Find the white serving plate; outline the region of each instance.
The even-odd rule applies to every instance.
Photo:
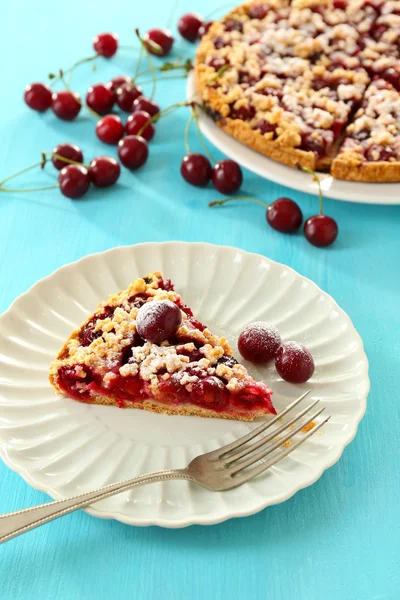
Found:
[[[121,247],[89,256],[62,268],[39,282],[17,299],[0,318],[0,457],[31,485],[55,498],[62,498],[143,473],[185,466],[194,456],[220,446],[246,433],[254,424],[214,419],[160,415],[142,411],[85,405],[56,395],[48,382],[48,366],[71,331],[108,295],[126,287],[132,279],[158,269],[175,282],[176,288],[198,317],[219,334],[224,333],[236,348],[236,340],[243,326],[255,320],[267,320],[279,327],[283,340],[294,339],[307,345],[315,356],[316,370],[310,382],[300,387],[285,383],[278,377],[273,365],[263,368],[248,367],[255,377],[267,381],[274,391],[274,405],[280,410],[306,389],[311,386],[310,401],[319,397],[332,417],[321,435],[317,434],[268,472],[237,489],[222,493],[214,493],[184,481],[163,482],[139,488],[103,501],[88,509],[89,514],[105,518],[114,518],[131,525],[158,525],[166,527],[180,527],[192,524],[213,524],[229,518],[248,515],[289,498],[298,490],[316,481],[327,467],[335,463],[354,436],[365,409],[369,389],[368,364],[360,337],[348,317],[331,298],[310,281],[289,268],[261,256],[233,248],[199,243],[170,242]]]

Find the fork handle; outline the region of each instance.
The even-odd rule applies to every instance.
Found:
[[[5,542],[32,529],[96,502],[128,490],[135,486],[143,485],[161,481],[178,479],[193,480],[193,479],[184,468],[180,470],[172,470],[162,471],[133,478],[108,485],[93,491],[74,496],[64,500],[58,500],[0,516],[0,544]]]

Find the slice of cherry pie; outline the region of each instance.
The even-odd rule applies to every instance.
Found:
[[[70,336],[50,368],[50,381],[58,392],[83,403],[114,405],[124,408],[138,408],[165,414],[193,415],[250,421],[257,417],[276,413],[271,400],[271,390],[262,382],[258,383],[251,377],[243,365],[238,364],[226,339],[214,335],[194,317],[191,309],[184,304],[169,280],[164,281],[160,273],[155,272],[142,279],[135,279],[127,289],[109,298]]]

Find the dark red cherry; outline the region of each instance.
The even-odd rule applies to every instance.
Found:
[[[239,165],[234,160],[226,159],[215,164],[212,171],[212,181],[215,188],[223,194],[230,195],[239,190],[242,184],[243,179],[242,172]]]
[[[168,29],[154,28],[145,33],[144,39],[146,46],[149,52],[157,56],[163,56],[167,55],[170,51],[173,45],[174,39],[171,33]]]
[[[93,46],[96,53],[106,58],[110,58],[116,54],[118,47],[118,38],[117,34],[111,33],[104,33],[98,35],[94,37],[93,42]]]
[[[106,156],[99,156],[92,160],[89,167],[89,176],[92,183],[98,187],[108,187],[116,183],[120,175],[120,166],[117,160],[112,157]]]
[[[285,233],[292,233],[298,230],[302,224],[303,218],[302,211],[296,202],[288,198],[282,197],[273,202],[268,208],[266,212],[266,218],[271,227],[280,232]]]
[[[116,145],[123,136],[124,134],[124,126],[119,116],[110,114],[106,116],[99,120],[96,126],[96,134],[99,139],[104,143],[112,145]]]
[[[126,124],[126,131],[128,135],[140,135],[148,141],[152,139],[155,133],[155,129],[152,123],[150,122],[151,116],[147,112],[143,111],[136,111],[128,117]]]
[[[307,240],[313,245],[319,247],[326,247],[332,244],[336,240],[338,233],[338,225],[334,219],[325,215],[316,215],[308,218],[304,225],[304,233]]]
[[[127,83],[131,83],[132,81],[131,77],[127,75],[119,75],[110,80],[106,85],[107,88],[114,92],[116,92],[117,89],[123,85]]]
[[[293,341],[290,341],[283,344],[278,350],[275,359],[275,366],[279,374],[285,381],[296,384],[304,383],[310,379],[314,372],[315,367],[313,358],[309,350],[303,345]]]
[[[266,3],[262,3],[258,4],[254,4],[249,7],[248,14],[251,19],[263,19],[268,13],[269,9],[269,5]]]
[[[161,301],[153,301],[145,303],[138,311],[136,322],[137,333],[144,339],[156,344],[168,340],[171,336],[175,335],[181,324],[182,320],[182,316],[181,311],[176,304],[168,300]]]
[[[83,196],[89,188],[90,184],[90,180],[88,170],[81,165],[67,165],[60,171],[58,179],[61,193],[65,196],[72,199],[77,199]]]
[[[150,116],[154,116],[160,112],[160,107],[154,101],[149,98],[144,96],[141,96],[134,100],[132,112],[140,111],[144,111],[150,115]]]
[[[67,90],[63,90],[53,93],[52,98],[52,104],[51,108],[58,118],[66,121],[70,121],[76,118],[79,113],[81,109],[81,103],[79,95],[75,92],[73,93]]]
[[[104,84],[100,83],[89,87],[86,98],[86,104],[93,110],[100,115],[104,115],[108,114],[112,110],[114,103],[114,96],[110,89]]]
[[[238,119],[246,121],[250,121],[255,115],[255,111],[254,107],[247,105],[243,105],[236,109],[232,109],[229,118],[234,119]]]
[[[188,41],[195,42],[197,38],[199,29],[203,23],[202,18],[198,15],[194,13],[187,13],[179,19],[177,28],[182,37]]]
[[[207,34],[211,26],[213,25],[214,21],[209,21],[207,22],[202,24],[199,28],[197,37],[200,39],[206,34]]]
[[[199,153],[192,153],[185,156],[182,161],[180,170],[183,177],[187,182],[194,186],[203,187],[210,181],[212,174],[212,168],[210,162],[207,157]]]
[[[65,143],[57,145],[53,150],[51,154],[61,156],[79,163],[83,163],[83,154],[81,150],[77,145],[69,143]],[[68,163],[52,156],[52,162],[55,168],[59,171],[65,167]]]
[[[147,160],[149,151],[147,142],[143,137],[136,135],[128,135],[120,140],[118,144],[118,155],[121,162],[125,167],[131,170],[135,170],[141,167]]]
[[[131,113],[134,109],[133,108],[133,104],[135,100],[141,96],[143,92],[140,86],[136,86],[130,83],[124,83],[118,88],[115,93],[116,97],[116,101],[118,105],[121,110]]]
[[[265,322],[254,322],[245,327],[241,333],[238,340],[238,348],[240,353],[245,359],[254,363],[266,363],[274,358],[281,343],[281,338],[278,329],[274,326]]]
[[[225,31],[230,32],[234,31],[243,32],[243,24],[239,21],[235,19],[230,19],[225,22],[224,27],[225,25]]]
[[[24,93],[24,99],[27,105],[32,109],[39,112],[43,112],[47,110],[51,106],[52,102],[52,92],[49,87],[42,83],[34,83],[27,86]]]

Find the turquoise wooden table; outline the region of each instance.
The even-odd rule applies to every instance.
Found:
[[[399,440],[400,422],[400,309],[400,207],[369,206],[326,200],[324,209],[339,222],[340,234],[335,246],[323,251],[310,246],[301,235],[283,236],[267,226],[262,208],[248,203],[211,211],[207,203],[215,198],[215,191],[191,188],[179,176],[179,164],[184,153],[183,130],[187,115],[179,111],[158,125],[149,160],[143,169],[133,174],[124,170],[119,185],[112,190],[94,190],[81,203],[68,200],[55,191],[32,194],[1,194],[0,201],[1,234],[0,239],[0,309],[5,310],[15,297],[55,269],[86,254],[123,244],[176,239],[234,245],[290,265],[332,295],[350,316],[363,338],[369,359],[372,388],[365,417],[354,440],[336,465],[328,470],[318,482],[286,502],[248,518],[229,521],[216,526],[170,530],[129,527],[116,522],[98,520],[80,511],[10,542],[0,547],[0,596],[2,600],[143,598],[158,600],[236,599],[273,600],[393,600],[400,598]],[[4,8],[0,40],[2,81],[0,99],[0,179],[38,160],[40,150],[51,150],[56,143],[73,140],[84,149],[87,157],[112,152],[95,139],[93,118],[85,114],[70,124],[57,120],[50,112],[41,117],[26,108],[21,98],[25,83],[45,79],[48,73],[90,54],[92,36],[103,31],[118,31],[122,44],[134,44],[134,27],[166,26],[173,10],[172,27],[180,14],[192,9],[206,14],[215,6],[212,0],[181,0],[175,8],[159,0],[150,3],[96,0],[34,3],[22,0]],[[0,462],[0,513],[44,502],[49,497],[31,488]],[[135,62],[133,52],[121,51],[114,61],[99,63],[97,74],[84,67],[73,76],[74,88],[84,94],[89,83],[105,80],[122,72],[133,73]],[[245,191],[269,201],[286,194],[300,202],[305,216],[318,212],[317,198],[287,190],[245,172]],[[159,82],[156,97],[163,106],[184,99],[185,80]],[[172,56],[189,55],[194,47],[178,38]],[[26,185],[52,181],[39,174],[20,181]]]

